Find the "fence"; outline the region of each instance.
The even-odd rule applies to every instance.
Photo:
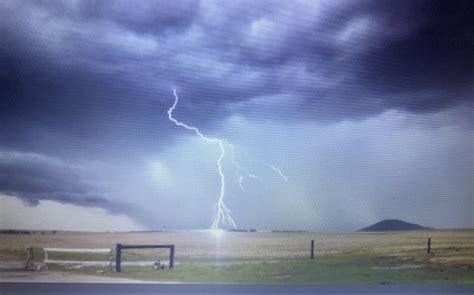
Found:
[[[122,250],[125,249],[161,249],[163,248],[171,250],[170,251],[169,267],[171,270],[174,266],[174,259],[175,245],[123,245],[119,243],[120,244],[116,244],[116,259],[115,268],[117,272],[121,272],[122,258]]]
[[[88,266],[109,266],[112,270],[113,258],[112,252],[114,250],[111,248],[97,248],[93,249],[89,248],[44,248],[44,258],[43,263],[47,268],[47,264],[73,265]],[[108,259],[101,261],[79,260],[68,260],[50,259],[49,253],[78,253],[85,254],[83,253],[90,254],[108,254]]]

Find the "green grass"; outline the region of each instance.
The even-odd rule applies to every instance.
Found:
[[[374,269],[373,266],[393,266],[393,261],[379,257],[364,255],[366,256],[351,256],[323,257],[312,261],[308,259],[304,260],[283,260],[275,262],[261,261],[220,264],[200,263],[189,262],[176,265],[173,270],[154,270],[150,267],[135,267],[129,266],[123,267],[122,273],[108,272],[97,273],[98,268],[84,268],[74,271],[86,274],[103,275],[115,277],[155,281],[198,282],[241,283],[299,283],[322,284],[381,284],[396,283],[409,284],[413,283],[420,284],[474,284],[474,269],[462,269],[458,267],[438,267],[434,265],[404,269]]]

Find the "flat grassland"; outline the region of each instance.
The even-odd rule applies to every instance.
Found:
[[[175,269],[154,270],[151,266],[124,266],[121,273],[110,271],[103,267],[71,267],[50,265],[50,271],[59,271],[73,274],[149,281],[184,282],[282,283],[343,284],[380,284],[393,283],[416,284],[474,284],[474,230],[433,230],[423,231],[372,233],[337,233],[333,234],[298,232],[232,232],[192,231],[141,232],[123,233],[74,233],[70,232],[21,234],[0,234],[0,279],[6,280],[11,271],[2,271],[2,266],[20,263],[25,257],[27,247],[35,247],[35,261],[41,262],[43,255],[42,248],[47,247],[70,248],[113,248],[116,243],[129,244],[176,244]],[[166,250],[124,250],[123,261],[164,260],[168,259]],[[58,254],[59,259],[74,260],[99,260],[92,254],[69,254]],[[311,240],[315,240],[315,260],[309,260]],[[426,254],[428,236],[432,239],[432,254]]]

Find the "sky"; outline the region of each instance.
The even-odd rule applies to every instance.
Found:
[[[180,99],[171,115],[178,121],[197,128],[208,138],[222,141],[225,154],[221,161],[225,184],[223,199],[238,229],[352,231],[384,219],[400,219],[438,228],[474,228],[473,162],[474,24],[472,1],[310,1],[70,1],[0,1],[0,228],[32,228],[78,230],[201,229],[211,227],[222,185],[217,162],[222,152],[218,142],[209,142],[170,120],[167,113],[175,101],[173,88]]]

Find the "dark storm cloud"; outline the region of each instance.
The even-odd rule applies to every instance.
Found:
[[[96,122],[109,120],[108,114],[116,124],[117,113],[133,104],[140,107],[140,102],[169,96],[169,86],[175,84],[191,102],[197,122],[210,120],[223,114],[221,110],[213,114],[210,105],[225,106],[270,96],[291,96],[299,115],[293,119],[338,121],[345,118],[370,116],[391,109],[404,109],[415,112],[435,111],[469,100],[474,66],[471,56],[473,39],[469,29],[474,24],[469,2],[367,1],[304,2],[297,4],[269,1],[236,3],[147,1],[134,5],[126,1],[86,1],[82,2],[26,2],[21,5],[5,4],[2,26],[6,28],[6,41],[2,46],[3,79],[2,96],[9,99],[3,101],[3,115],[17,116],[40,112],[42,108],[54,114],[51,119],[57,118],[62,111],[75,120],[76,124],[55,124],[67,128],[84,125],[81,120],[91,121],[81,110],[96,110],[101,118],[94,118]],[[279,113],[283,109],[271,99],[267,102]],[[145,110],[139,109],[135,117]]]
[[[199,43],[199,51],[203,49],[216,54],[212,56],[202,54],[201,59],[211,58],[204,71],[192,64],[183,70],[197,73],[192,78],[185,74],[181,80],[185,93],[192,95],[196,101],[202,98],[214,102],[230,103],[231,109],[240,113],[249,114],[260,108],[282,119],[321,121],[337,121],[350,118],[365,118],[392,109],[398,109],[419,112],[439,111],[459,104],[470,103],[473,83],[473,39],[470,29],[473,25],[473,11],[469,2],[417,1],[396,1],[306,2],[298,4],[268,1],[233,4],[202,5],[201,17],[196,22],[205,33]],[[207,79],[206,70],[213,71],[224,73]],[[289,97],[288,104],[279,104],[281,96]]]
[[[282,3],[279,9],[267,9],[268,14],[264,13],[236,27],[245,28],[247,32],[237,31],[231,42],[222,42],[225,52],[236,52],[233,56],[234,62],[256,68],[274,81],[265,87],[281,94],[291,95],[304,101],[297,116],[314,120],[323,119],[337,120],[353,117],[364,117],[380,113],[389,109],[402,109],[414,112],[437,111],[471,100],[474,62],[472,56],[474,41],[470,28],[474,26],[472,4],[468,2],[416,1],[393,1],[353,2],[324,3],[312,8]],[[233,27],[234,18],[230,17],[224,19],[225,27]],[[266,6],[260,3],[251,11],[265,11]],[[304,74],[298,77],[296,69],[304,69]],[[288,71],[288,65],[296,66]],[[215,38],[221,40],[218,32]],[[257,91],[254,95],[263,95]],[[224,91],[219,95],[225,97]]]
[[[186,29],[193,21],[198,11],[199,2],[190,0],[172,2],[170,1],[142,1],[134,3],[123,0],[117,1],[112,0],[108,1],[87,1],[78,5],[83,6],[79,9],[89,17],[101,20],[107,19],[134,31],[143,33],[160,34],[169,30],[174,32]]]
[[[62,18],[66,17],[83,23],[90,22],[100,25],[111,23],[121,27],[124,29],[146,34],[163,34],[167,32],[178,32],[183,30],[192,24],[198,12],[199,1],[184,0],[175,2],[171,1],[161,1],[145,0],[133,3],[133,2],[122,0],[114,0],[94,1],[90,0],[80,1],[59,1],[23,1],[20,5],[31,7],[36,10],[45,12],[49,16],[53,18]]]
[[[83,206],[92,206],[109,207],[106,199],[94,195],[90,191],[94,189],[93,184],[86,181],[80,173],[81,167],[77,167],[57,159],[38,154],[0,151],[0,193],[18,196],[31,205],[37,205],[39,201],[43,199],[64,202],[71,202]]]
[[[142,80],[127,73],[128,68],[104,71],[104,68],[119,65],[118,61],[123,53],[115,51],[109,52],[103,48],[104,44],[93,44],[82,35],[77,43],[67,44],[69,48],[55,48],[53,52],[44,48],[40,41],[51,42],[59,42],[55,40],[38,40],[31,36],[35,32],[23,32],[25,37],[12,29],[12,23],[8,23],[10,28],[7,40],[1,47],[2,70],[0,74],[3,83],[0,89],[1,100],[0,105],[0,127],[2,134],[2,145],[12,148],[23,149],[32,142],[38,142],[38,137],[32,139],[31,134],[32,129],[49,131],[59,133],[59,137],[65,135],[100,145],[106,142],[122,145],[130,144],[137,140],[146,141],[142,133],[156,134],[163,125],[161,116],[156,116],[157,108],[156,98],[159,94]],[[47,144],[51,144],[54,138],[47,138]],[[164,139],[167,134],[162,134]],[[90,58],[85,57],[90,54]]]
[[[395,30],[392,36],[387,36],[380,45],[357,58],[360,77],[354,81],[367,85],[373,84],[382,89],[386,93],[402,95],[391,97],[384,105],[388,108],[400,108],[416,112],[435,111],[449,107],[461,102],[471,100],[474,77],[472,53],[474,49],[474,40],[471,28],[474,26],[474,12],[472,3],[467,1],[432,1],[430,2],[414,2],[401,9],[395,5],[389,9],[384,6],[385,12],[379,8],[379,16],[385,24],[385,30]],[[405,93],[413,93],[413,95],[403,95]]]

